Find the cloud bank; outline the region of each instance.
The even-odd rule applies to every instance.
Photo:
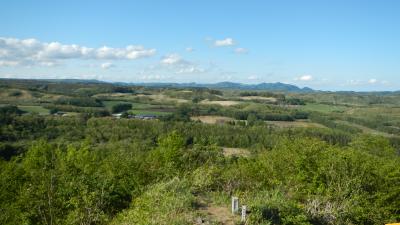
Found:
[[[92,48],[73,44],[71,45],[62,44],[58,42],[52,42],[48,43],[39,41],[35,39],[20,39],[0,37],[0,66],[36,65],[41,65],[50,66],[58,64],[61,60],[76,59],[105,60],[133,60],[141,58],[153,56],[156,52],[156,49],[147,49],[139,45],[129,45],[124,48],[114,48],[105,46],[98,48]]]

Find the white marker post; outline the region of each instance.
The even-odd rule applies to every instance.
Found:
[[[242,207],[241,220],[241,222],[245,222],[246,220],[246,219],[247,213],[246,215],[247,211],[247,208],[244,204]]]
[[[232,214],[234,214],[238,212],[239,210],[239,201],[238,197],[232,197]]]

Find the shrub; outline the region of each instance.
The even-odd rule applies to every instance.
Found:
[[[188,183],[178,178],[173,178],[172,180],[165,182],[161,182],[151,187],[141,196],[133,201],[131,208],[121,214],[111,223],[112,225],[123,224],[152,225],[165,225],[174,224],[179,225],[190,224],[193,220],[191,213],[194,200],[194,197],[191,193]]]
[[[18,90],[13,90],[15,91],[11,91],[9,94],[10,97],[18,97],[22,95],[22,92]]]
[[[112,113],[118,113],[126,111],[132,109],[132,104],[128,103],[121,103],[117,104],[113,106],[112,107]]]
[[[83,107],[102,107],[103,105],[101,101],[97,99],[89,97],[64,97],[60,98],[54,102],[55,104],[66,105],[71,105]]]

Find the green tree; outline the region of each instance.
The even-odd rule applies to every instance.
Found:
[[[112,113],[118,113],[126,111],[132,109],[132,104],[128,103],[118,103],[120,104],[113,105],[112,108]]]

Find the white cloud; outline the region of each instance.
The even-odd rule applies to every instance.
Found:
[[[249,80],[258,80],[259,78],[260,77],[253,75],[251,75],[246,78]]]
[[[349,85],[361,85],[363,82],[360,80],[348,80],[347,83]]]
[[[205,72],[205,70],[194,65],[191,65],[186,67],[180,68],[177,72],[176,70],[176,74],[186,74],[201,73]]]
[[[186,61],[181,58],[178,54],[168,54],[170,55],[165,55],[161,60],[161,64],[168,65],[187,64],[186,63]]]
[[[235,45],[235,43],[233,39],[231,38],[226,38],[222,40],[215,40],[214,45],[214,46],[219,47],[227,46],[231,46]]]
[[[235,53],[240,54],[244,54],[248,53],[248,50],[244,48],[238,47],[240,48],[236,48],[234,51]]]
[[[299,77],[294,80],[301,81],[309,81],[313,80],[313,79],[312,75],[303,75]]]
[[[101,68],[106,70],[111,68],[114,67],[115,67],[115,65],[109,62],[107,62],[102,64],[101,63]]]
[[[374,84],[378,82],[377,80],[378,79],[372,78],[368,80],[369,85],[370,84]]]
[[[199,67],[197,64],[183,59],[180,55],[176,54],[170,54],[163,56],[160,62],[163,67],[168,69],[172,72],[176,74],[188,74],[201,73],[205,72],[205,70]]]
[[[193,52],[194,50],[194,48],[190,47],[188,47],[184,49],[188,52]]]
[[[164,78],[163,76],[159,75],[145,75],[140,78],[143,80],[160,80]]]
[[[390,83],[386,80],[380,80],[373,78],[372,78],[368,80],[355,79],[357,80],[350,79],[352,80],[347,80],[346,83],[340,85],[343,86],[362,86],[366,87],[371,85],[378,86],[390,86]]]
[[[0,60],[0,66],[17,66],[19,63],[16,61],[6,61]]]
[[[142,46],[129,45],[124,48],[114,48],[105,46],[100,48],[92,48],[76,45],[75,44],[69,45],[62,44],[58,42],[50,42],[52,43],[41,42],[35,39],[20,39],[0,37],[0,66],[34,65],[44,65],[51,66],[57,64],[59,61],[71,59],[87,59],[96,60],[100,59],[117,60],[132,60],[152,56],[156,53],[156,49],[147,49]]]

